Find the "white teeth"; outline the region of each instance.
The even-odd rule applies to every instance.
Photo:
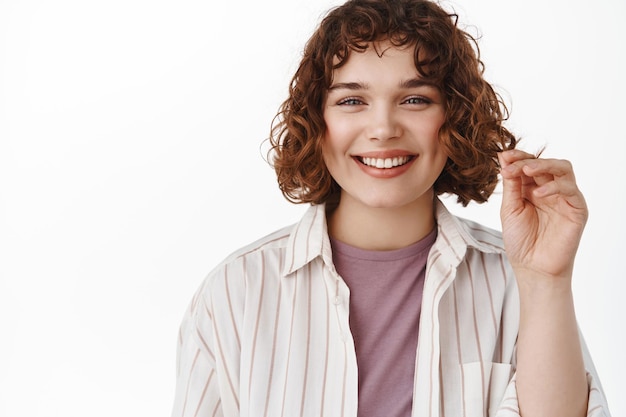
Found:
[[[407,156],[400,156],[402,157],[386,158],[371,158],[365,157],[361,159],[364,164],[368,166],[375,167],[380,169],[384,168],[386,169],[395,167],[403,165],[407,163],[410,158]]]

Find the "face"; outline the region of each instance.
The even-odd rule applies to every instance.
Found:
[[[377,208],[388,208],[412,205],[432,204],[434,196],[433,185],[444,167],[447,157],[439,143],[438,132],[445,120],[444,105],[440,91],[434,86],[424,82],[415,68],[412,47],[398,48],[383,42],[361,53],[353,52],[344,66],[336,70],[324,104],[324,119],[327,127],[322,148],[324,161],[329,171],[342,190],[340,205],[345,202]]]

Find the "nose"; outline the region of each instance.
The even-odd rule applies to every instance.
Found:
[[[368,117],[368,122],[369,126],[368,133],[368,137],[372,140],[378,140],[383,141],[399,137],[401,135],[402,129],[395,110],[392,105],[386,104],[373,107]]]

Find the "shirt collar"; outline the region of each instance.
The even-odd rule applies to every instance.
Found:
[[[435,214],[438,230],[438,235],[434,246],[448,259],[451,265],[456,266],[462,261],[469,247],[486,253],[503,253],[504,249],[499,233],[473,222],[459,218],[451,214],[442,202],[437,198],[435,202]],[[319,256],[329,268],[334,269],[332,261],[332,251],[327,229],[325,204],[311,205],[302,218],[294,227],[290,233],[286,253],[286,259],[283,276],[289,275],[303,267]]]
[[[501,254],[505,252],[500,232],[488,228],[472,221],[460,218],[451,214],[441,200],[437,198],[435,202],[435,215],[438,228],[438,236],[435,245],[436,249],[449,260],[450,265],[456,267],[464,258],[468,248],[471,248],[486,253],[492,253]]]
[[[321,256],[325,263],[332,268],[334,268],[332,262],[332,252],[328,235],[325,210],[325,204],[311,205],[301,219],[294,227],[291,232],[289,238],[286,253],[286,259],[283,276],[289,275],[306,265],[314,259]]]

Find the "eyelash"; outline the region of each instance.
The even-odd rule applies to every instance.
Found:
[[[360,99],[353,97],[348,97],[341,100],[336,104],[341,105],[352,105],[350,106],[356,105],[363,104],[363,103]]]
[[[411,104],[419,105],[420,104],[429,104],[433,102],[429,99],[425,97],[421,96],[412,96],[414,97],[410,97],[403,101],[404,103]],[[406,103],[410,101],[415,101],[414,100],[418,102],[416,102]]]
[[[415,96],[405,99],[402,103],[414,105],[427,104],[431,104],[432,102],[431,100],[425,97],[421,96]],[[352,106],[364,104],[362,100],[358,98],[354,97],[348,97],[339,101],[336,105],[343,105]]]

